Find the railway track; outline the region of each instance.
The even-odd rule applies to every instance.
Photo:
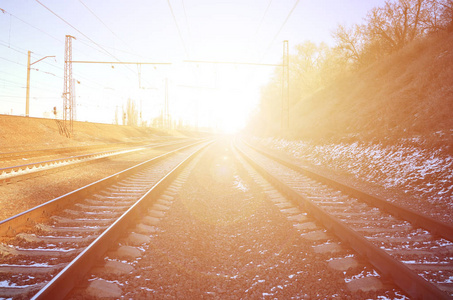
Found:
[[[415,299],[451,299],[449,280],[452,270],[452,253],[453,243],[433,230],[421,226],[405,213],[397,216],[389,209],[373,206],[372,201],[344,186],[332,185],[327,179],[313,178],[288,162],[278,161],[241,143],[230,150],[221,145],[211,157],[217,157],[212,165],[206,165],[205,158],[189,156],[197,150],[185,148],[149,161],[138,166],[112,176],[99,182],[100,186],[91,185],[0,223],[2,237],[0,271],[0,297],[44,299],[62,299],[74,288],[70,298],[80,299],[88,285],[95,285],[105,292],[111,291],[130,298],[149,296],[208,296],[249,298],[273,296],[284,298],[288,295],[329,297],[346,295],[357,298],[375,297],[406,299],[404,293]],[[259,233],[248,237],[251,228],[238,225],[231,230],[225,229],[225,213],[234,219],[252,219]],[[205,214],[209,224],[214,222],[213,216],[219,216],[221,225],[210,231],[203,227],[195,227],[190,231],[184,231],[194,223],[189,218]],[[266,220],[276,212],[269,209],[248,213],[263,205],[262,195],[286,220],[290,227],[277,220]],[[203,180],[196,175],[206,178],[206,173],[217,174],[221,179],[211,191],[210,186],[201,187]],[[229,180],[239,193],[223,196],[217,188]],[[80,286],[78,282],[96,266],[98,274],[107,274],[105,280],[96,276]],[[176,266],[171,272],[180,272],[182,266],[189,266],[191,272],[162,277],[172,265]],[[285,258],[289,241],[304,240],[292,246],[295,251]],[[171,258],[170,264],[166,261],[158,268],[156,255]],[[242,165],[236,172],[225,177],[229,172],[227,168],[233,164]],[[183,278],[184,286],[178,291],[174,279]],[[270,281],[269,288],[260,294],[258,286]],[[318,281],[332,284],[320,293]],[[279,233],[272,233],[269,224],[278,224]],[[192,180],[193,190],[184,190],[186,182]],[[216,286],[228,282],[233,290]],[[201,207],[188,214],[185,207]],[[205,268],[203,275],[198,275],[192,270]],[[159,228],[164,218],[169,219],[164,228]],[[208,265],[198,265],[202,259],[208,260]],[[133,252],[139,252],[144,255],[138,259]],[[294,294],[285,294],[285,289],[292,290]],[[224,264],[223,259],[231,264],[232,268]],[[199,229],[205,233],[197,238]],[[201,244],[199,256],[195,250]],[[240,163],[232,163],[233,156]],[[162,236],[159,242],[156,238],[156,234]],[[194,200],[185,199],[193,194]],[[220,245],[225,246],[225,251],[219,249]],[[212,241],[212,245],[206,242],[205,238]],[[188,246],[187,253],[180,253]],[[204,286],[207,280],[213,284]],[[221,259],[215,258],[218,251]],[[305,285],[309,279],[314,281]],[[172,164],[167,160],[171,156]]]
[[[334,297],[361,299],[366,298],[407,299],[396,286],[381,279],[369,263],[359,260],[357,253],[346,246],[338,246],[339,249],[329,249],[329,245],[340,245],[339,239],[330,234],[300,207],[294,204],[267,181],[231,147],[216,146],[209,154],[207,149],[204,156],[197,157],[189,166],[142,215],[136,218],[136,224],[125,230],[122,238],[107,250],[107,254],[98,260],[81,283],[68,295],[68,300],[104,296],[114,298],[177,298],[198,299],[206,297],[237,299],[276,298],[281,299],[313,297],[323,299]],[[220,186],[226,187],[226,196],[219,190]],[[146,230],[142,229],[144,223],[153,227]],[[210,179],[205,177],[206,172],[211,173]],[[201,223],[196,220],[203,216]],[[127,246],[129,253],[124,253]]]
[[[8,184],[46,173],[55,171],[56,169],[60,170],[94,162],[106,159],[113,156],[132,153],[151,148],[159,148],[186,143],[188,141],[172,141],[170,142],[164,142],[153,144],[142,145],[138,147],[117,148],[105,151],[79,155],[73,155],[45,161],[41,161],[25,164],[0,168],[0,184]],[[15,153],[21,158],[22,153]]]
[[[268,180],[284,194],[291,198],[294,204],[301,207],[358,253],[365,258],[386,278],[390,279],[410,296],[416,299],[451,299],[453,295],[453,228],[435,220],[377,198],[302,168],[241,142],[238,148],[247,160]],[[305,222],[303,226],[313,226]],[[337,247],[326,244],[325,247]]]
[[[52,148],[29,150],[9,152],[0,152],[0,160],[2,163],[16,161],[21,161],[33,159],[34,160],[41,158],[40,160],[45,157],[52,157],[64,155],[65,156],[73,156],[95,151],[97,152],[116,149],[129,147],[130,148],[149,145],[149,143],[139,142],[118,142],[120,143],[102,144],[70,147],[56,148]],[[161,143],[167,141],[165,140],[159,140],[156,142]]]
[[[22,299],[29,298],[38,293],[35,298],[47,299],[54,298],[54,292],[49,292],[53,282],[58,282],[55,297],[59,298],[72,287],[60,284],[60,279],[69,277],[73,280],[77,279],[72,272],[83,269],[99,256],[120,233],[123,227],[127,226],[141,210],[146,201],[151,201],[168,182],[194,153],[204,146],[207,142],[198,142],[166,153],[50,201],[46,203],[0,222],[0,231],[2,238],[0,246],[0,297]]]

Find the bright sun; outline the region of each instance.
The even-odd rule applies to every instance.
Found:
[[[239,131],[245,126],[246,122],[248,108],[248,104],[247,99],[242,98],[239,92],[233,91],[226,91],[220,96],[219,103],[219,107],[217,108],[217,112],[219,120],[219,129],[223,132],[229,134],[237,133]]]
[[[236,133],[245,127],[248,116],[258,101],[257,97],[259,89],[250,84],[253,76],[256,70],[247,66],[237,66],[225,64],[220,64],[200,63],[186,69],[186,73],[179,73],[181,77],[190,79],[189,84],[181,87],[181,92],[177,97],[188,104],[187,108],[181,111],[181,117],[192,121],[189,122],[198,124],[200,128],[210,128],[218,132],[230,134]]]

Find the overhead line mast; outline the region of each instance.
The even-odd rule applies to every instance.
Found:
[[[72,61],[72,39],[76,38],[70,35],[66,35],[65,44],[65,56],[64,79],[64,90],[62,95],[63,99],[63,116],[64,126],[67,136],[69,137],[73,136],[73,122],[75,118],[75,108],[74,85],[74,81],[72,77],[72,63],[93,64],[111,64],[109,65],[118,64],[125,65],[134,64],[138,66],[145,65],[170,65],[173,63],[151,62],[125,62],[119,61],[115,62],[107,61]],[[140,78],[139,79],[139,86],[140,84]],[[138,76],[140,77],[140,71]]]
[[[76,38],[70,35],[66,35],[65,44],[65,54],[64,77],[64,89],[62,97],[63,97],[63,116],[64,126],[67,133],[68,137],[72,137],[73,135],[74,103],[73,90],[72,67],[72,39]]]
[[[289,44],[287,39],[283,43],[283,57],[282,80],[282,106],[281,104],[282,109],[281,126],[282,131],[285,130],[289,130],[290,126],[290,121],[289,110],[290,106],[289,101]]]

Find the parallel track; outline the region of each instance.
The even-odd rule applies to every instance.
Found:
[[[9,284],[0,288],[0,297],[28,298],[41,290],[35,297],[43,299],[60,298],[74,286],[73,281],[80,277],[70,272],[81,272],[107,248],[110,242],[115,239],[140,210],[144,202],[150,201],[163,186],[176,170],[175,165],[182,166],[181,161],[186,161],[194,152],[191,146],[200,147],[200,141],[154,158],[48,202],[44,204],[8,219],[0,222],[0,232],[3,237],[1,247],[0,277]]]
[[[184,142],[178,141],[175,142],[145,145],[138,147],[115,149],[106,151],[74,156],[64,157],[56,159],[44,161],[35,162],[27,164],[2,168],[0,168],[0,184],[8,184],[46,173],[55,171],[55,169],[62,170],[65,168],[71,168],[75,166],[79,166],[108,158],[114,156],[140,151],[145,149],[166,147],[175,144],[185,143]]]
[[[0,161],[4,162],[7,161],[22,160],[26,160],[41,157],[53,156],[58,155],[63,155],[67,156],[74,153],[84,153],[94,151],[104,150],[108,148],[111,149],[118,148],[133,147],[137,147],[146,145],[148,143],[140,142],[119,142],[121,143],[101,144],[92,145],[71,147],[53,148],[41,149],[29,150],[10,152],[0,152]],[[157,140],[160,142],[171,141],[172,139],[168,140]]]
[[[423,299],[450,299],[453,295],[453,286],[451,282],[453,275],[453,228],[435,220],[395,205],[304,169],[289,162],[247,145],[242,144],[239,148],[244,157],[262,174],[285,194],[311,214],[326,227],[368,260],[382,275],[390,279],[412,297]]]
[[[213,189],[209,181],[202,180],[204,167],[212,171],[211,159],[214,155],[199,156],[165,191],[152,206],[148,207],[124,236],[95,263],[96,267],[90,270],[84,280],[68,295],[68,300],[107,294],[114,298],[151,298],[182,297],[198,299],[205,295],[229,298],[257,298],[263,295],[286,299],[297,289],[303,295],[315,295],[353,297],[386,297],[390,299],[403,296],[403,292],[393,284],[381,279],[373,267],[332,235],[327,233],[324,227],[307,215],[304,209],[295,205],[260,175],[233,149],[227,149],[228,156],[220,156],[232,169],[215,160],[215,166],[225,174],[235,174],[227,197],[220,193],[219,186],[213,182]],[[242,224],[233,226],[230,231],[225,227],[222,213],[229,214],[234,219],[247,216]],[[326,277],[333,285],[320,292],[310,287]],[[208,226],[193,221],[195,217],[206,213],[211,217]],[[280,233],[263,232],[257,237],[253,231],[262,231],[261,226],[256,227],[256,220],[265,228],[269,225]],[[312,283],[298,282],[297,275],[312,272]],[[209,259],[209,265],[199,256],[201,251],[210,257],[220,256],[218,261]],[[216,234],[206,236],[206,243],[197,233],[211,230]],[[137,254],[124,255],[125,244],[136,250]],[[325,244],[338,245],[338,251],[325,251]],[[192,185],[194,181],[208,184],[199,190]],[[205,207],[187,214],[185,207]],[[318,272],[320,267],[328,267],[325,277]],[[247,214],[256,209],[260,207],[259,216]],[[217,223],[222,224],[219,229],[205,228]],[[247,266],[254,266],[255,272],[247,273]],[[176,270],[169,265],[184,266],[183,270]],[[195,250],[198,243],[203,243],[203,250]],[[141,224],[149,224],[152,228],[143,230]],[[226,187],[232,178],[221,181]],[[268,285],[268,289],[257,292],[263,285]],[[280,237],[275,240],[268,239],[269,235]],[[215,251],[219,244],[226,249]],[[274,272],[283,265],[287,266],[279,272]],[[291,251],[289,245],[296,246],[291,256]],[[177,237],[166,244],[170,236]],[[163,261],[158,257],[165,252]],[[197,272],[186,272],[186,268]],[[153,278],[161,274],[164,278]],[[213,191],[216,196],[211,200]],[[304,249],[297,248],[296,243]],[[180,250],[187,247],[188,251]],[[286,268],[294,270],[288,272]]]

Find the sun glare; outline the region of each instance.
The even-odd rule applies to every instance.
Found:
[[[250,36],[256,32],[257,21],[245,15],[237,15],[238,4],[244,10],[249,9],[248,4],[240,2],[227,2],[221,4],[207,3],[202,7],[194,6],[189,10],[194,20],[207,18],[208,22],[191,22],[190,32],[182,30],[182,39],[177,35],[169,35],[170,29],[153,32],[152,37],[142,34],[130,39],[135,51],[122,51],[123,45],[110,45],[115,51],[115,59],[93,51],[81,38],[73,39],[71,51],[73,58],[72,70],[75,81],[73,89],[77,121],[86,121],[130,125],[181,128],[192,130],[212,131],[231,134],[237,132],[246,126],[248,117],[259,101],[261,86],[265,85],[274,68],[251,65],[258,63],[263,59],[271,61],[276,59],[263,56],[263,45],[268,44],[268,36]],[[32,90],[31,107],[31,114],[35,116],[53,117],[53,107],[57,107],[57,118],[63,118],[61,106],[61,81],[52,81],[52,93],[37,88]],[[49,73],[32,70],[32,85],[39,81],[55,79]],[[7,113],[16,113],[23,110],[20,103],[8,109]],[[53,55],[57,47],[42,51],[46,54]],[[45,104],[34,99],[46,99]],[[134,33],[124,32],[125,37]],[[128,104],[129,99],[133,102],[132,106]],[[57,56],[64,55],[61,50]],[[215,16],[211,12],[207,13],[212,8]],[[236,22],[231,22],[233,16]],[[84,76],[78,74],[90,74]]]
[[[220,130],[222,133],[229,134],[235,134],[239,132],[244,126],[239,120],[232,118],[234,119],[229,118],[232,116],[226,116],[225,120],[226,119],[220,128]]]
[[[174,103],[172,107],[177,108],[177,110],[170,108],[172,114],[177,118],[187,119],[190,124],[196,124],[200,128],[208,128],[220,133],[232,134],[236,133],[245,127],[249,115],[258,102],[259,96],[259,84],[257,84],[255,76],[258,74],[256,67],[251,67],[247,65],[234,64],[227,60],[223,61],[209,61],[195,62],[188,65],[182,65],[175,69],[173,74],[177,80],[186,82],[186,84],[177,86],[178,94],[173,94],[170,100]]]

